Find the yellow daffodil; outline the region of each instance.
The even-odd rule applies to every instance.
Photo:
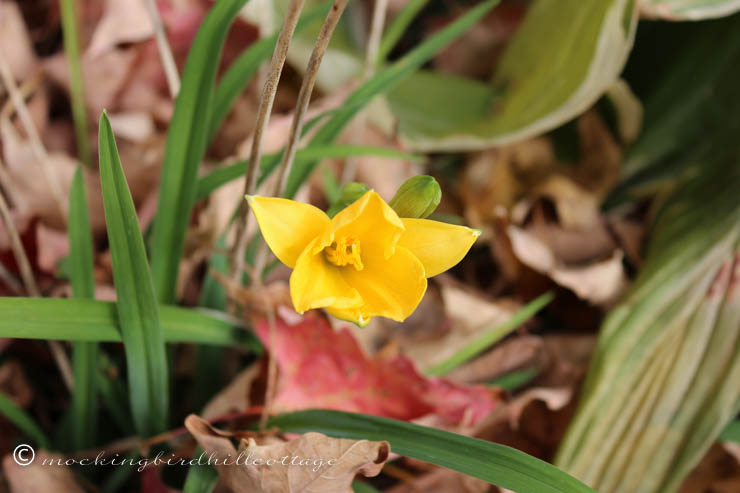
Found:
[[[364,325],[374,316],[384,316],[401,322],[413,312],[423,297],[427,286],[426,278],[439,274],[457,264],[466,254],[479,234],[477,230],[431,220],[402,218],[372,189],[331,219],[321,210],[309,204],[278,198],[247,196],[265,241],[281,262],[294,269],[290,279],[290,291],[295,310],[300,313],[322,307],[338,318]]]

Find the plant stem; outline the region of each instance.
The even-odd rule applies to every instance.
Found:
[[[162,20],[156,5],[155,0],[144,0],[154,29],[154,34],[161,60],[165,73],[170,93],[173,99],[177,98],[180,88],[180,78],[171,48],[168,42]]]
[[[77,0],[61,0],[61,14],[64,48],[67,58],[69,77],[72,113],[74,124],[78,157],[85,166],[91,167],[92,163],[87,131],[88,127],[84,95],[85,91],[81,63],[79,40]]]
[[[304,120],[322,60],[335,29],[349,0],[335,0],[322,26],[307,66],[298,97],[296,109],[292,123],[288,144],[284,153],[273,192],[273,196],[278,196],[285,187],[290,170],[294,161],[298,145],[302,132]]]
[[[246,175],[244,195],[253,194],[256,184],[260,161],[263,137],[268,124],[278,85],[284,64],[287,57],[287,52],[301,12],[306,0],[292,0],[281,29],[271,61],[270,68],[264,87],[258,113]],[[233,281],[238,282],[244,269],[244,258],[248,240],[248,226],[249,210],[245,201],[241,199],[236,222],[236,240],[231,253],[232,259],[231,277]]]

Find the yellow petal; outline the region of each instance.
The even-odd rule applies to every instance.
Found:
[[[401,322],[414,311],[425,293],[427,285],[423,265],[410,251],[402,247],[397,247],[394,254],[386,259],[381,249],[373,249],[363,252],[364,269],[360,271],[352,268],[343,268],[341,272],[348,285],[357,290],[364,301],[360,307],[340,307],[335,304],[330,307],[340,314],[339,318],[343,318],[366,323],[372,316],[382,316]]]
[[[405,229],[399,240],[398,245],[408,249],[420,260],[425,269],[426,277],[431,277],[441,273],[452,267],[462,260],[480,234],[480,231],[469,228],[426,219],[402,218]]]
[[[248,196],[247,199],[257,219],[262,235],[272,251],[282,263],[290,267],[294,267],[300,254],[313,239],[322,235],[327,229],[330,223],[328,216],[321,210],[309,204],[280,198],[252,196]]]
[[[315,238],[304,250],[298,258],[290,278],[290,291],[295,310],[300,314],[310,309],[334,306],[343,309],[360,306],[363,302],[357,290],[350,286],[341,274],[341,268],[335,266],[326,261],[322,252],[315,253],[313,247],[320,238]]]
[[[352,236],[359,239],[363,251],[370,248],[381,248],[386,257],[390,257],[393,253],[398,240],[404,228],[402,221],[393,210],[375,191],[370,190],[359,199],[336,215],[331,221],[331,227],[322,239],[320,247],[329,246],[334,239],[346,236]]]

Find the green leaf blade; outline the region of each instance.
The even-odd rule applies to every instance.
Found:
[[[182,255],[185,236],[196,187],[198,169],[206,149],[214,95],[214,84],[221,53],[230,24],[247,0],[221,0],[215,4],[204,20],[195,38],[186,63],[182,79],[182,85],[168,131],[161,177],[158,206],[153,231],[152,256],[152,269],[158,301],[165,303],[174,303],[179,265]]]
[[[381,417],[337,411],[321,410],[311,410],[282,415],[269,422],[283,431],[300,433],[314,431],[336,437],[372,440],[388,440],[394,452],[462,472],[496,485],[520,493],[595,493],[591,489],[579,481],[549,464],[510,447],[436,429]]]
[[[72,361],[75,385],[72,397],[72,417],[75,446],[78,450],[93,446],[97,430],[97,381],[99,348],[97,342],[75,342],[73,349]],[[95,290],[93,271],[93,251],[92,238],[87,200],[82,170],[77,167],[70,190],[70,200],[68,225],[70,248],[71,278],[73,293],[76,298],[93,299]]]
[[[0,337],[10,338],[108,342],[122,342],[122,336],[118,329],[119,321],[116,304],[111,302],[82,299],[0,297]],[[225,345],[249,348],[260,348],[259,342],[253,334],[240,328],[236,324],[219,313],[210,311],[188,309],[175,306],[161,305],[159,309],[164,337],[167,342],[207,344],[221,346]]]
[[[511,318],[502,324],[494,327],[466,346],[453,356],[425,372],[429,375],[437,376],[446,374],[475,357],[510,333],[534,315],[551,301],[554,299],[554,293],[547,292],[529,303],[512,315]]]
[[[47,449],[50,447],[50,442],[43,431],[35,421],[22,409],[0,392],[0,415],[4,416],[9,421],[27,436],[33,439],[38,446]]]
[[[117,296],[117,307],[122,337],[125,346],[133,415],[139,433],[146,436],[162,431],[166,428],[169,403],[168,372],[164,341],[151,274],[134,204],[122,168],[110,123],[104,112],[100,120],[99,139],[100,171],[107,230],[112,258],[114,280]]]

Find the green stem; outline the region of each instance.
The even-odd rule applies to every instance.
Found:
[[[78,12],[76,0],[61,0],[61,13],[64,47],[67,58],[69,75],[72,114],[74,123],[78,156],[81,162],[88,167],[92,166],[87,130],[87,119],[84,96],[85,92],[81,64],[78,30]]]

